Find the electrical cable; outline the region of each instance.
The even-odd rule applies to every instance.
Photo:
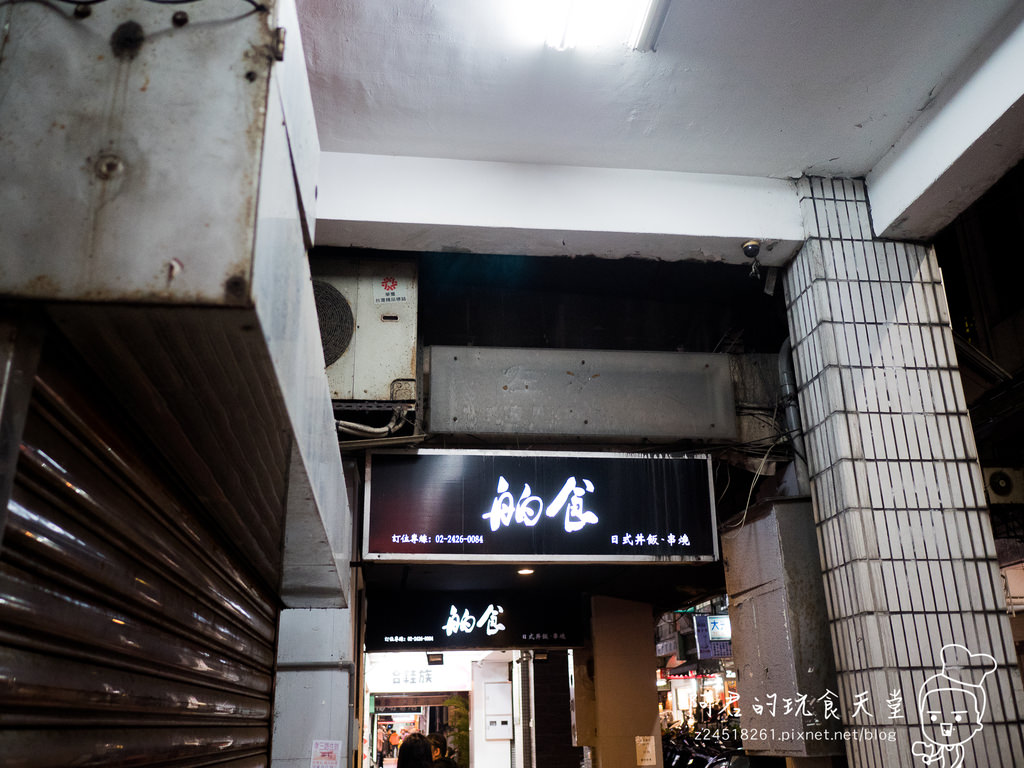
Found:
[[[97,5],[109,0],[53,0],[64,5],[81,6],[86,6]],[[191,4],[205,1],[203,0],[144,0],[147,2],[160,5],[176,5]],[[254,0],[240,0],[251,6],[258,11],[263,12],[269,12],[269,8],[265,5]],[[5,0],[4,2],[0,2],[0,6],[5,5],[12,5],[24,2],[32,2],[36,0]]]
[[[721,493],[717,498],[716,505],[721,503],[731,484],[731,471],[728,463],[725,463],[726,470],[727,476],[727,481]],[[719,462],[720,466],[723,462]]]
[[[344,434],[360,436],[373,435],[391,435],[401,426],[400,422],[409,423],[405,417],[408,409],[395,408],[391,419],[387,425],[382,427],[371,427],[371,426],[343,420],[336,420],[337,431]]]
[[[744,510],[739,522],[731,525],[723,525],[722,528],[728,530],[741,528],[745,523],[754,489],[761,472],[764,467],[773,448],[782,441],[782,437],[771,444],[765,453],[752,479]]]

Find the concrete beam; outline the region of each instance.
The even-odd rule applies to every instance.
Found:
[[[783,264],[796,252],[805,237],[795,189],[792,181],[720,175],[336,153],[322,153],[317,214],[317,244],[385,249],[547,255],[594,255],[613,258],[636,256],[667,260],[690,259],[744,263],[741,244],[751,237],[762,241],[761,263],[769,266]]]
[[[973,56],[961,73],[950,81],[903,136],[868,175],[866,180],[875,234],[881,237],[905,240],[928,240],[973,202],[1024,156],[1024,6],[1018,5],[989,42]]]

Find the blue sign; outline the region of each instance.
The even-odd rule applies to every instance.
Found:
[[[699,659],[716,659],[732,657],[731,640],[721,640],[722,624],[721,619],[728,623],[728,616],[709,616],[705,614],[694,614],[694,621],[695,635]],[[711,628],[714,623],[716,636],[712,636]]]

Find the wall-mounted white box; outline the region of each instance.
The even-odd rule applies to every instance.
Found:
[[[490,740],[511,740],[513,736],[513,698],[511,682],[490,682],[485,684],[485,739]]]

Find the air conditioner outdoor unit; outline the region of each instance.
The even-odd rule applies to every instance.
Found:
[[[985,489],[989,504],[1024,504],[1024,470],[1004,467],[983,468],[985,484]]]
[[[313,259],[311,268],[327,374],[332,399],[345,401],[412,402],[416,399],[417,320],[417,273],[415,262],[351,259]]]

